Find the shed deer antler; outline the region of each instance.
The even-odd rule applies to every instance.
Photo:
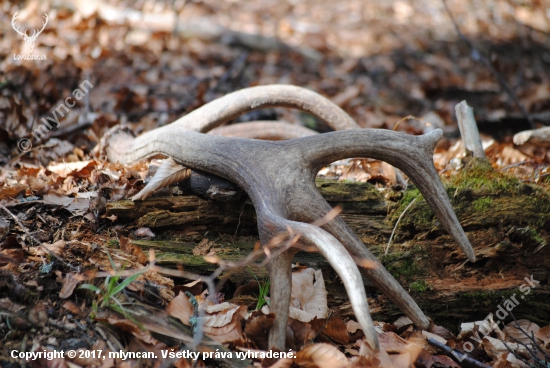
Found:
[[[153,130],[135,138],[125,128],[115,127],[102,138],[101,148],[112,162],[130,163],[158,154],[165,154],[183,166],[217,175],[238,185],[248,194],[256,209],[261,243],[265,245],[275,236],[290,229],[301,234],[300,242],[316,246],[342,279],[349,296],[355,314],[372,348],[378,350],[378,341],[368,309],[364,286],[355,261],[360,259],[362,265],[369,264],[360,271],[379,288],[420,328],[428,329],[429,321],[415,302],[345,223],[339,216],[319,228],[309,223],[325,215],[332,209],[316,189],[315,180],[318,170],[332,162],[345,158],[368,157],[385,161],[405,172],[417,186],[445,229],[449,232],[471,261],[475,261],[474,252],[458,221],[433,164],[432,152],[443,133],[439,129],[422,136],[413,136],[393,131],[362,129],[340,108],[325,98],[311,91],[295,86],[273,85],[249,88],[232,93],[211,102],[170,124]],[[201,134],[251,110],[277,106],[293,107],[307,112],[319,118],[333,128],[340,131],[275,142]],[[291,261],[297,249],[292,247],[270,261],[272,311],[276,313],[277,318],[270,332],[269,344],[282,350],[284,347],[290,300],[291,276]]]
[[[33,30],[33,34],[29,36],[26,29],[24,33],[19,30],[20,26],[16,26],[16,20],[18,16],[18,11],[13,15],[11,23],[13,28],[17,33],[21,35],[26,44],[26,46],[28,53],[32,53],[37,38],[42,32],[45,28],[48,22],[48,16],[45,12],[44,16],[45,20],[41,29],[37,31],[37,29]]]

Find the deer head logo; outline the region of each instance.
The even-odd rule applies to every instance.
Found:
[[[27,33],[28,29],[23,32],[19,31],[20,26],[16,26],[16,20],[18,16],[18,11],[13,15],[11,24],[15,31],[20,34],[22,38],[25,42],[25,48],[26,52],[30,54],[33,51],[37,37],[40,35],[45,28],[48,22],[48,16],[45,12],[44,16],[45,22],[43,22],[43,27],[39,30],[35,29],[30,37]]]

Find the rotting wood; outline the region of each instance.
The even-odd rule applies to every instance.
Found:
[[[445,184],[453,206],[471,241],[478,261],[474,265],[464,266],[465,257],[456,250],[426,203],[414,188],[407,191],[401,200],[392,200],[387,198],[399,198],[399,193],[383,197],[374,186],[367,183],[351,183],[317,178],[317,186],[325,199],[333,206],[340,205],[344,209],[340,215],[355,233],[382,262],[407,290],[413,293],[421,308],[438,323],[455,330],[461,322],[482,319],[489,313],[494,313],[501,300],[517,293],[524,277],[531,275],[542,283],[513,311],[518,318],[527,318],[541,324],[550,323],[550,291],[547,285],[550,278],[550,247],[544,244],[550,242],[550,235],[546,230],[550,225],[550,194],[542,187],[525,184],[494,171],[470,171]],[[215,221],[206,227],[216,243],[213,248],[223,248],[223,252],[215,253],[222,259],[240,262],[254,247],[257,237],[253,206],[248,204],[242,213],[237,211],[246,199],[232,205],[234,217],[224,227]],[[158,264],[167,267],[184,266],[187,270],[200,274],[208,274],[218,267],[191,253],[195,242],[159,241],[134,241],[145,250],[151,248],[156,249]],[[109,214],[116,214],[127,220],[131,216],[137,225],[135,214],[143,211],[174,210],[167,207],[167,203],[190,200],[206,202],[205,206],[221,206],[220,202],[199,199],[194,196],[151,198],[125,207],[128,201],[113,202],[107,206]],[[328,291],[338,307],[346,303],[347,297],[337,276],[323,257],[316,253],[298,252],[292,261],[323,270]],[[377,297],[375,303],[370,302],[373,319],[389,321],[402,314],[389,300]],[[221,275],[227,286],[224,291],[229,299],[235,288],[251,280],[248,269],[235,269]],[[383,256],[383,247],[387,242],[396,218],[412,198],[419,198],[397,230],[397,243],[393,244],[388,255]],[[239,235],[234,239],[238,216],[242,216],[239,228],[251,236]],[[266,271],[252,265],[254,272],[260,279]],[[161,236],[164,230],[181,229],[180,225],[154,231]],[[378,291],[365,278],[368,293]],[[339,312],[350,318],[353,313],[349,307]],[[184,226],[187,230],[202,225],[198,222]],[[220,216],[231,211],[220,211]]]
[[[180,195],[168,197],[150,197],[143,201],[122,200],[106,204],[107,216],[114,215],[121,219],[135,221],[139,225],[153,228],[172,227],[186,224],[191,225],[212,225],[216,228],[233,227],[238,223],[243,227],[251,227],[253,232],[257,233],[256,214],[253,206],[249,199],[243,196],[240,200],[228,203],[200,198],[194,195]],[[349,223],[352,228],[372,225],[369,220],[374,219],[381,220],[387,215],[389,204],[375,187],[368,183],[343,183],[335,180],[317,179],[316,184],[321,194],[332,207],[339,206],[343,209],[342,217]],[[375,227],[380,228],[382,221]]]

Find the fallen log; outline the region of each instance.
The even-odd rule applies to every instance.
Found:
[[[460,322],[482,319],[489,313],[496,313],[499,305],[513,295],[521,295],[519,287],[526,284],[525,276],[541,282],[521,302],[514,310],[516,317],[529,319],[543,325],[550,323],[550,267],[549,233],[550,223],[550,197],[546,189],[522,183],[517,180],[483,168],[475,167],[454,176],[445,183],[453,207],[473,246],[477,260],[474,264],[467,263],[464,255],[456,250],[417,189],[411,187],[405,193],[387,192],[383,195],[376,187],[367,183],[346,183],[317,178],[317,188],[330,205],[342,207],[341,216],[355,233],[381,261],[384,265],[415,298],[423,311],[438,323],[456,330]],[[164,230],[182,229],[207,231],[211,234],[212,248],[220,258],[239,262],[253,249],[258,238],[254,208],[245,196],[236,202],[224,203],[200,198],[193,195],[167,197],[153,197],[141,202],[120,201],[107,204],[107,214],[134,221],[134,225],[156,227],[156,234],[162,234]],[[200,274],[210,274],[217,266],[207,262],[200,256],[193,255],[193,249],[202,237],[185,241],[133,241],[145,249],[156,248],[158,264],[168,267],[184,266],[187,270]],[[298,252],[293,261],[323,270],[333,304],[344,317],[353,315],[340,281],[326,260],[317,253]],[[390,301],[382,296],[368,299],[374,319],[387,321],[397,318],[401,313]],[[226,282],[224,292],[230,296],[237,287],[249,281],[251,273],[246,269],[228,271],[220,277]],[[418,198],[402,220],[396,231],[397,244],[392,245],[388,254],[384,256],[384,250],[398,215],[414,198]],[[369,295],[376,295],[380,291],[364,278]],[[266,270],[250,265],[258,277],[263,277]]]
[[[254,208],[249,199],[244,196],[235,201],[229,202],[214,201],[190,194],[191,188],[183,183],[180,187],[173,187],[172,191],[185,190],[187,195],[150,197],[143,201],[122,200],[106,204],[107,216],[116,216],[120,219],[135,221],[136,225],[144,227],[157,228],[177,227],[183,225],[191,227],[198,226],[203,228],[207,225],[211,229],[215,231],[234,233],[238,223],[241,232],[257,235],[257,220]],[[342,216],[354,231],[362,233],[376,233],[376,231],[391,232],[391,228],[383,222],[390,204],[375,187],[367,183],[343,183],[333,180],[317,179],[316,184],[321,194],[332,207],[339,206],[343,209]]]

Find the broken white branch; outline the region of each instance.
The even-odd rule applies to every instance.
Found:
[[[485,152],[483,148],[476,121],[474,117],[473,110],[467,103],[466,101],[463,101],[458,104],[455,107],[458,123],[462,139],[466,150],[473,153],[473,157],[486,160]]]

